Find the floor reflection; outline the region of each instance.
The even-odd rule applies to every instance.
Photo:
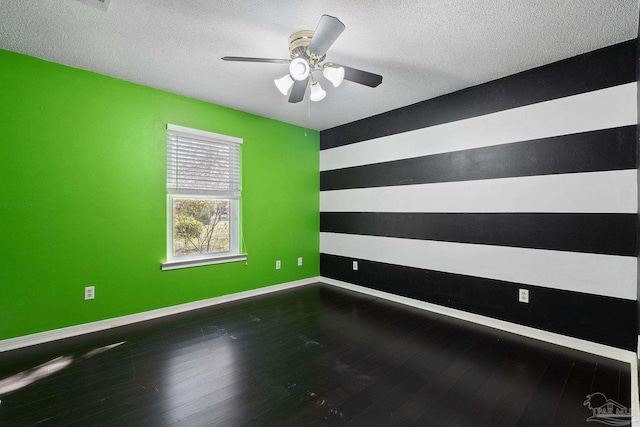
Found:
[[[88,359],[125,343],[126,342],[122,341],[117,343],[93,349],[81,355],[68,355],[58,357],[30,369],[0,380],[0,396],[26,387],[35,382],[48,377],[70,366],[74,361]]]
[[[161,389],[164,413],[162,418],[163,422],[168,424],[187,419],[203,409],[210,408],[216,408],[220,403],[224,403],[225,412],[234,412],[238,403],[238,399],[232,399],[243,391],[242,368],[238,363],[242,360],[236,355],[237,338],[225,330],[215,329],[213,333],[202,330],[202,339],[198,342],[194,342],[173,352],[167,361],[163,375],[166,375]],[[213,414],[209,414],[206,418],[211,419]]]

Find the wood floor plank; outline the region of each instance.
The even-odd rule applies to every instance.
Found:
[[[619,402],[620,397],[618,393],[620,389],[620,373],[618,367],[605,363],[598,363],[596,367],[596,373],[591,388],[590,393],[601,392],[609,399],[613,399]]]
[[[494,412],[500,409],[502,402],[502,397],[499,391],[505,389],[510,383],[514,382],[519,368],[526,363],[530,355],[527,347],[516,341],[511,351],[505,354],[503,360],[496,364],[493,371],[476,391],[473,396],[464,402],[464,410],[460,411],[452,417],[452,424],[464,424],[468,420],[472,420],[474,424],[481,425],[489,425],[495,416]]]
[[[430,361],[428,370],[420,376],[412,378],[418,382],[411,387],[412,396],[402,405],[381,425],[398,426],[414,425],[417,420],[430,408],[430,403],[439,396],[447,391],[470,369],[471,365],[465,355],[468,351],[474,351],[473,346],[477,343],[477,339],[466,334],[462,334],[453,339],[454,335],[440,346],[432,355],[434,359]]]
[[[619,382],[618,397],[618,402],[628,408],[632,407],[631,406],[630,394],[627,392],[631,387],[631,376],[629,370],[625,367],[621,367],[620,372]]]
[[[531,397],[528,404],[516,425],[519,427],[531,427],[543,425],[550,425],[554,416],[573,364],[573,360],[563,354],[558,354],[553,357],[538,386]]]
[[[585,420],[592,414],[583,404],[583,402],[579,402],[576,397],[582,396],[586,399],[592,384],[595,373],[595,362],[593,365],[593,370],[584,367],[574,363],[566,383],[559,403],[552,421],[551,425],[556,426],[586,426],[593,423],[589,423]],[[583,421],[579,422],[582,417]]]
[[[498,426],[514,426],[520,418],[549,364],[553,357],[553,353],[545,350],[535,348],[530,348],[531,356],[525,365],[518,371],[517,380],[509,383],[500,392],[500,398],[504,403],[498,411],[494,412],[494,417],[491,425]]]
[[[448,365],[456,365],[456,360],[452,358],[447,358],[442,351],[431,351],[421,357],[420,366],[413,366],[406,378],[396,376],[396,381],[389,381],[385,379],[370,389],[365,397],[369,399],[370,405],[350,420],[347,424],[355,426],[360,425],[386,425],[389,418],[393,417],[395,412],[418,393],[425,383],[432,379]],[[472,341],[466,340],[466,345],[471,345]],[[377,397],[372,393],[379,393]],[[460,346],[456,352],[460,352]]]
[[[501,360],[514,349],[516,343],[488,337],[485,340],[486,344],[479,348],[467,360],[469,368],[447,391],[431,399],[430,409],[418,419],[414,425],[420,426],[430,422],[434,422],[439,425],[457,425],[451,423],[458,423],[458,425],[471,425],[468,421],[468,413],[464,410],[466,404],[492,373]]]

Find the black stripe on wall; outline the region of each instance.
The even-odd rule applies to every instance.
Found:
[[[321,254],[321,272],[322,276],[436,304],[590,341],[634,351],[636,344],[636,301],[533,286],[501,281],[361,260],[357,271],[352,271],[352,258]],[[530,302],[526,304],[518,302],[518,289],[530,289]]]
[[[326,130],[321,132],[321,149],[326,149],[375,138],[478,116],[540,102],[592,91],[636,81],[636,38],[622,43],[587,53],[459,91]]]
[[[331,190],[460,181],[554,174],[630,169],[634,169],[636,164],[636,125],[539,139],[425,156],[320,172],[321,191]]]
[[[320,221],[320,232],[329,232],[402,238],[505,246],[628,256],[637,256],[637,244],[636,240],[637,214],[601,213],[590,214],[574,213],[433,213],[321,212]]]

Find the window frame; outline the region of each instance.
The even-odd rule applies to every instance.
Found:
[[[241,252],[241,233],[240,214],[242,191],[231,190],[227,192],[219,190],[211,190],[208,195],[203,192],[199,193],[192,190],[185,191],[170,189],[167,185],[166,204],[166,262],[162,263],[162,270],[169,270],[206,265],[240,261],[247,260],[247,255]],[[177,199],[229,200],[229,251],[174,256],[174,202]],[[220,143],[237,144],[241,146],[243,139],[180,126],[167,124],[167,135],[171,131]],[[167,175],[169,174],[169,164],[167,159]],[[241,153],[238,162],[241,167]]]

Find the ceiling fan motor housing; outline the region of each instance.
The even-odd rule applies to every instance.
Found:
[[[314,35],[314,31],[310,30],[302,30],[294,33],[289,37],[289,49],[291,58],[294,59],[296,58],[313,59],[314,64],[320,62],[327,56],[325,55],[319,58],[310,58],[308,51],[308,47]]]

